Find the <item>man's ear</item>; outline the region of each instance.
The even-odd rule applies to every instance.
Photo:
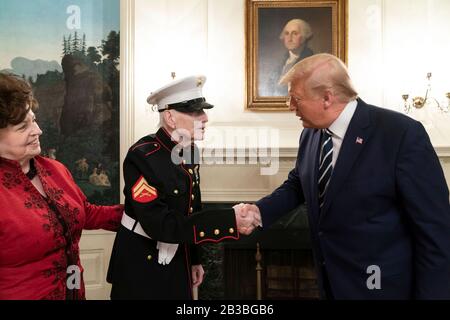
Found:
[[[333,93],[330,89],[326,89],[323,94],[323,98],[324,108],[327,109],[331,106],[334,102],[335,97]]]
[[[175,130],[176,128],[176,120],[173,113],[168,110],[164,111],[163,115],[165,122],[171,129]]]

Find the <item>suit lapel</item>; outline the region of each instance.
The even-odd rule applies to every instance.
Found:
[[[333,199],[341,188],[347,177],[350,173],[353,166],[364,147],[368,142],[373,129],[370,122],[369,110],[367,106],[362,100],[358,99],[358,104],[344,138],[335,167],[333,171],[329,186],[326,195],[320,218],[320,221],[330,208]]]

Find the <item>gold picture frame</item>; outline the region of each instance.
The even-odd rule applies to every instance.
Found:
[[[289,111],[286,102],[287,88],[278,85],[279,80],[285,70],[303,58],[316,53],[332,53],[347,63],[347,46],[348,0],[306,0],[301,1],[293,0],[246,0],[246,109],[252,111]],[[301,49],[295,49],[289,34],[291,29],[298,29],[297,24],[306,22],[306,27],[302,27],[304,39]],[[297,44],[303,42],[299,40]]]

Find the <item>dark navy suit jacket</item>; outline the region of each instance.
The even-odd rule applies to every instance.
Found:
[[[326,273],[333,296],[337,299],[450,299],[450,215],[449,192],[441,166],[424,127],[418,122],[402,114],[372,106],[358,99],[358,105],[345,135],[326,195],[323,209],[319,213],[317,184],[320,131],[316,129],[304,129],[300,138],[298,156],[295,168],[290,172],[287,180],[270,195],[258,201],[264,227],[268,226],[281,216],[304,202],[307,206],[314,254],[320,290],[324,298],[324,271]],[[380,267],[381,289],[368,289],[367,280],[374,274],[370,266]]]

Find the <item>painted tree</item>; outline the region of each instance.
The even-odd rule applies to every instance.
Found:
[[[70,34],[67,40],[67,50],[68,54],[72,54],[73,50],[72,52],[72,34]]]
[[[75,53],[80,51],[80,38],[79,40],[77,31],[75,31],[74,36],[74,38],[72,44],[72,53]]]
[[[87,55],[88,61],[89,61],[93,64],[97,64],[101,62],[101,58],[102,58],[98,51],[96,47],[90,46],[92,47],[88,47],[87,51]]]
[[[81,51],[82,55],[86,55],[86,34],[83,34],[82,42],[81,47]]]
[[[120,32],[118,33],[115,31],[111,31],[108,36],[106,42],[104,39],[102,42],[101,50],[103,55],[107,57],[107,59],[111,61],[116,67],[119,63],[120,51]]]
[[[68,53],[69,55],[68,44],[67,40],[64,34],[63,41],[63,56],[67,55]]]

